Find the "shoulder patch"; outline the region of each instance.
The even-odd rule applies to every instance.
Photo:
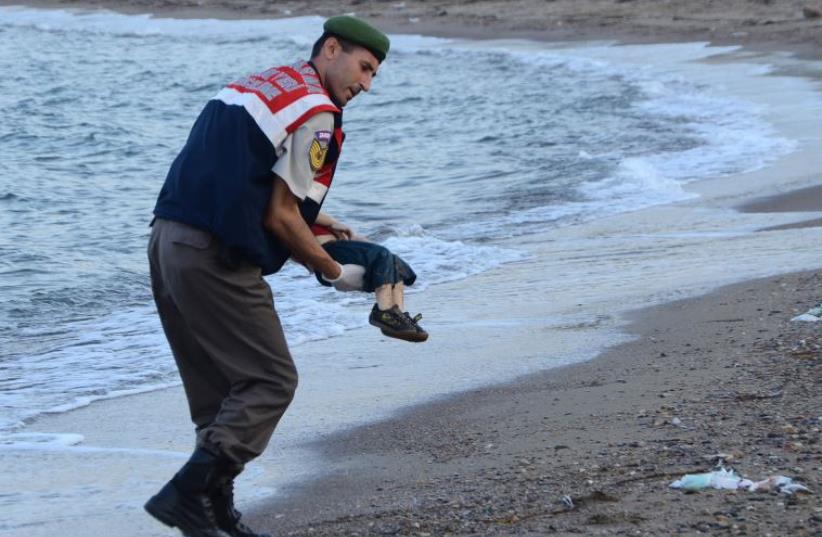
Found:
[[[309,160],[312,171],[317,171],[323,166],[328,151],[328,147],[332,137],[332,132],[330,131],[320,130],[322,131],[316,131],[309,149]]]

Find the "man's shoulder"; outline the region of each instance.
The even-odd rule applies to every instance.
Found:
[[[328,111],[320,111],[307,118],[303,125],[310,130],[318,131],[321,130],[333,131],[334,125],[334,117],[332,112]]]
[[[327,126],[315,130],[331,130],[327,123],[334,124],[333,114],[342,113],[321,85],[313,67],[308,62],[301,62],[290,66],[273,67],[261,72],[244,77],[223,88],[212,100],[219,101],[227,105],[238,105],[244,109],[270,141],[273,147],[279,148],[287,136],[292,133],[307,121],[317,116],[321,116],[320,121]]]
[[[282,99],[291,101],[310,96],[321,99],[328,98],[328,93],[323,87],[316,71],[310,63],[304,61],[300,61],[286,66],[276,66],[257,73],[252,73],[230,83],[227,87],[238,91],[255,93],[269,102]]]

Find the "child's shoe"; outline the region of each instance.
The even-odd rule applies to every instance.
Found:
[[[369,317],[369,323],[379,328],[384,335],[391,337],[413,342],[422,342],[428,339],[428,334],[416,324],[416,319],[421,318],[421,315],[413,319],[409,314],[402,312],[396,305],[388,310],[380,310],[376,304],[375,304]]]
[[[428,339],[428,334],[418,323],[423,317],[421,313],[416,314],[412,317],[408,312],[404,312],[404,315],[413,323],[416,328],[420,338],[420,341],[424,341]]]

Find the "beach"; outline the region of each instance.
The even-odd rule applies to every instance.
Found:
[[[816,15],[822,7],[818,1],[806,0],[751,1],[747,0],[702,0],[696,6],[689,2],[642,0],[613,1],[609,0],[477,0],[466,2],[447,0],[406,1],[376,0],[311,1],[223,0],[31,0],[23,2],[3,0],[0,5],[26,4],[31,6],[54,7],[106,8],[129,13],[149,13],[176,17],[261,18],[312,15],[329,16],[343,12],[365,16],[392,32],[477,38],[523,38],[555,41],[616,39],[625,42],[711,41],[717,44],[738,44],[773,50],[787,49],[818,58],[822,47],[822,19]]]
[[[791,323],[788,318],[803,311],[807,296],[817,294],[822,274],[815,271],[741,283],[704,296],[636,312],[628,331],[638,339],[610,350],[597,359],[409,411],[392,420],[331,438],[318,447],[337,468],[331,475],[297,488],[282,500],[254,510],[253,522],[286,535],[818,535],[822,521],[822,506],[815,496],[786,496],[741,491],[712,490],[689,494],[667,486],[687,473],[701,473],[721,464],[755,480],[776,474],[790,476],[816,491],[822,481],[820,463],[819,368],[822,361],[822,336],[813,323]],[[563,503],[562,496],[571,497],[573,509]]]
[[[689,183],[681,200],[500,241],[528,256],[464,280],[442,283],[410,297],[430,322],[431,342],[415,346],[380,338],[371,327],[354,329],[332,339],[301,343],[294,354],[301,372],[300,393],[268,450],[238,484],[240,507],[253,526],[280,535],[818,535],[822,530],[822,459],[821,324],[790,320],[821,302],[822,262],[818,247],[822,222],[822,156],[817,155],[822,24],[807,2],[701,2],[698,10],[680,3],[651,1],[375,2],[146,1],[80,2],[26,2],[27,6],[55,8],[100,8],[170,17],[259,18],[357,12],[393,32],[472,39],[531,40],[566,43],[589,41],[620,43],[625,54],[678,55],[677,76],[696,76],[756,102],[780,135],[799,142],[797,149],[758,170]],[[184,460],[193,440],[181,387],[98,401],[74,411],[39,417],[25,428],[32,434],[82,434],[82,442],[67,450],[35,447],[3,452],[7,483],[24,483],[24,507],[64,484],[112,502],[116,515],[97,509],[94,516],[0,529],[2,535],[51,535],[61,524],[71,536],[97,531],[138,535],[173,535],[142,514],[133,493],[153,490]],[[668,486],[685,474],[709,471],[720,464],[754,480],[783,474],[810,488],[813,494],[715,490],[687,493]],[[362,384],[329,388],[311,379],[342,357],[341,369],[363,371]],[[690,60],[678,42],[702,42],[731,47]],[[426,364],[426,373],[379,377],[393,362]],[[471,370],[472,363],[493,364],[483,375]],[[380,399],[391,396],[392,407],[381,408]]]

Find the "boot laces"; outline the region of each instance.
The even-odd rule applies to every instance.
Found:
[[[230,480],[221,487],[221,492],[225,499],[227,507],[227,512],[235,529],[242,533],[254,535],[254,532],[246,525],[241,521],[242,513],[234,506],[234,485],[233,480]]]
[[[211,499],[206,494],[202,494],[200,497],[201,504],[203,505],[207,519],[211,524],[216,527],[217,523],[216,514]]]

